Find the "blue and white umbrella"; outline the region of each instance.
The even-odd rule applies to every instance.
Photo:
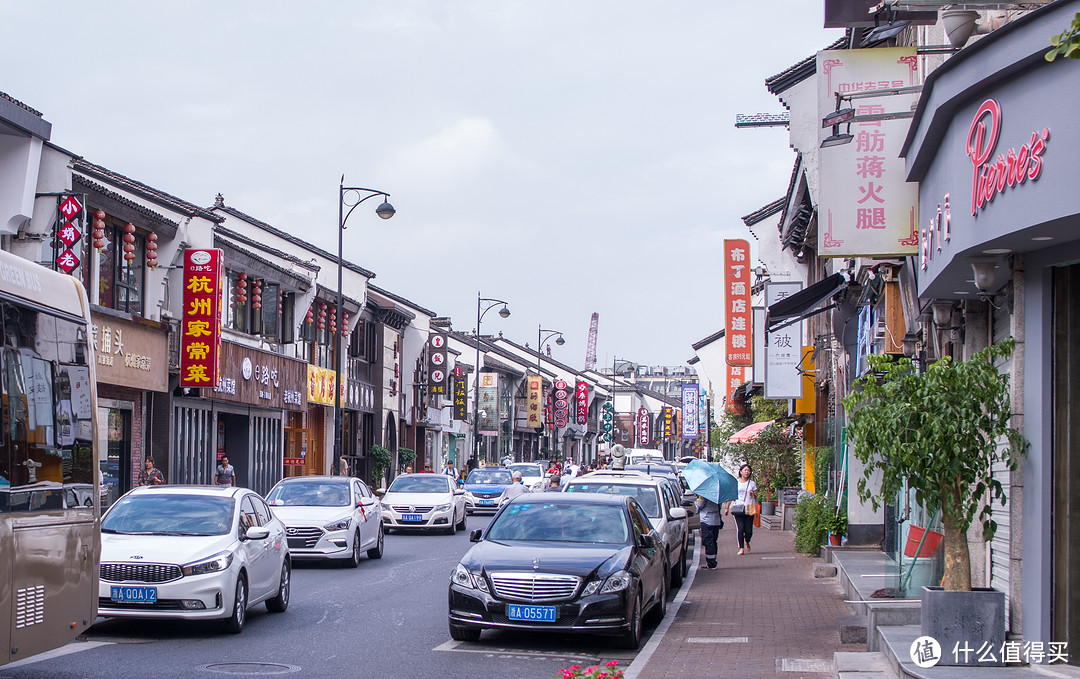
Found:
[[[698,495],[719,504],[737,499],[738,493],[738,480],[717,463],[711,463],[696,459],[690,461],[682,471],[683,476],[686,480],[691,490]]]

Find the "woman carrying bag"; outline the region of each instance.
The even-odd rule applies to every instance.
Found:
[[[725,514],[733,515],[737,529],[737,538],[739,546],[738,556],[751,551],[750,543],[752,538],[755,519],[759,512],[759,506],[756,499],[757,485],[750,477],[753,469],[747,463],[740,467],[738,477],[738,490],[737,499],[729,503],[725,509]]]

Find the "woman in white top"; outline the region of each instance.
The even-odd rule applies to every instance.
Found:
[[[725,510],[725,514],[733,515],[737,529],[737,538],[739,546],[738,556],[751,551],[750,543],[753,534],[754,516],[746,512],[746,507],[757,503],[756,497],[757,485],[750,477],[753,469],[747,463],[740,467],[738,475],[738,494],[736,500],[729,503]]]

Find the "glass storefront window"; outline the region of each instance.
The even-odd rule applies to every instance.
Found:
[[[99,407],[100,444],[103,455],[99,463],[101,474],[103,508],[109,506],[124,493],[131,489],[131,410],[108,407]]]

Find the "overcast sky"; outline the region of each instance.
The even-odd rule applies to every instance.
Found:
[[[377,273],[374,283],[453,320],[456,331],[474,329],[477,293],[509,301],[511,318],[486,315],[482,330],[535,346],[538,325],[564,332],[566,343],[553,356],[574,367],[583,367],[591,313],[599,312],[598,361],[609,364],[613,355],[648,364],[681,365],[694,355],[690,344],[720,329],[721,241],[749,236],[739,217],[784,195],[794,159],[784,128],[735,130],[735,114],[782,111],[763,81],[831,43],[842,31],[822,29],[821,1],[779,0],[737,3],[726,0],[406,0],[296,3],[271,1],[75,2],[0,0],[3,36],[0,90],[40,111],[53,126],[53,142],[89,160],[199,205],[209,206],[220,191],[229,205],[335,252],[338,181],[387,191],[399,213],[386,223],[364,209],[352,214],[346,234],[345,257]]]

